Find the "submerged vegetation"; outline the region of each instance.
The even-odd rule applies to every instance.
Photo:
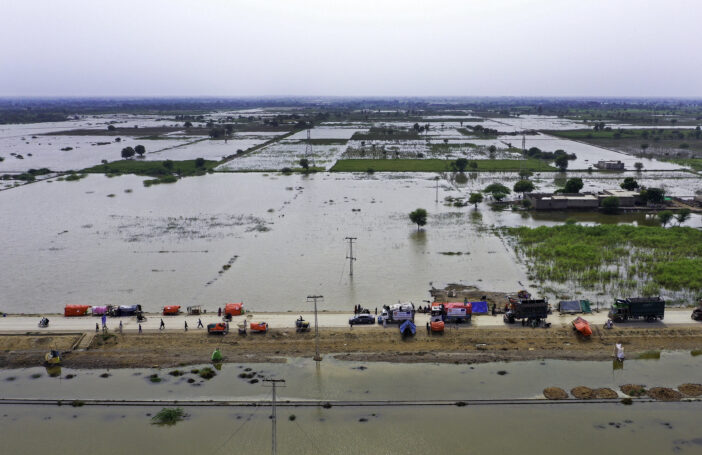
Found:
[[[152,417],[152,423],[156,425],[166,425],[170,426],[174,425],[178,422],[183,420],[187,415],[182,408],[164,408]]]
[[[702,232],[693,228],[681,227],[670,228],[623,225],[584,226],[575,224],[567,224],[561,226],[530,228],[526,227],[503,228],[503,232],[517,239],[516,251],[529,260],[532,277],[541,282],[571,283],[589,289],[605,289],[609,286],[612,292],[619,295],[636,290],[644,294],[657,295],[663,289],[671,291],[702,291]]]
[[[143,176],[155,177],[157,180],[150,181],[146,186],[159,183],[173,183],[180,177],[204,175],[208,172],[211,172],[218,163],[217,161],[207,160],[198,157],[197,159],[176,161],[169,160],[161,161],[150,161],[122,160],[94,166],[83,170],[84,173],[101,173],[111,176],[126,174],[133,174]]]

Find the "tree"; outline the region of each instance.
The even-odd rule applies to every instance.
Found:
[[[472,170],[476,170],[478,168],[478,164],[477,161],[471,161],[469,162],[469,166]]]
[[[670,221],[673,217],[673,213],[669,210],[665,210],[658,213],[657,217],[662,226],[665,227]]]
[[[306,172],[309,168],[309,160],[305,158],[301,158],[299,162],[300,165]]]
[[[122,158],[127,159],[128,159],[134,156],[135,154],[135,150],[131,147],[126,147],[122,149],[121,154]]]
[[[186,128],[191,128],[193,126],[191,122],[190,121],[186,121],[183,126]]]
[[[200,157],[195,159],[195,165],[197,168],[201,168],[204,167],[205,163],[205,159]]]
[[[162,163],[165,168],[171,170],[173,169],[174,164],[172,160],[166,160]]]
[[[524,179],[528,179],[529,177],[533,176],[533,172],[529,170],[520,170],[519,173],[520,178]]]
[[[511,190],[507,187],[499,183],[493,183],[489,185],[483,190],[486,193],[492,194],[494,198],[496,193],[502,193],[503,197],[511,192]]]
[[[490,154],[494,154],[497,150],[497,147],[494,145],[490,145],[492,146],[489,146],[488,150]]]
[[[507,193],[499,192],[494,192],[493,194],[492,192],[492,196],[497,202],[502,201],[507,195]]]
[[[640,147],[642,150],[642,154],[644,153],[649,146],[647,143],[644,143],[640,145]]]
[[[643,163],[639,162],[636,162],[634,165],[635,169],[639,172],[643,169]]]
[[[532,192],[535,188],[534,184],[531,181],[527,180],[521,180],[517,182],[516,182],[513,188],[514,191],[520,193]]]
[[[455,167],[460,172],[466,171],[465,170],[468,165],[468,160],[465,158],[458,158],[454,163]]]
[[[410,220],[418,226],[418,232],[420,227],[426,225],[428,215],[426,210],[422,208],[418,208],[410,213],[409,216]]]
[[[663,203],[665,199],[665,190],[661,188],[648,188],[643,192],[643,197],[645,201],[657,204]]]
[[[117,128],[113,125],[108,125],[107,130],[110,131],[115,131],[116,129]]]
[[[611,214],[615,214],[618,212],[620,203],[618,198],[614,196],[610,196],[602,199],[602,208],[604,213]]]
[[[626,190],[633,191],[638,188],[639,188],[639,185],[637,181],[632,177],[626,177],[622,183],[620,185],[621,188]]]
[[[564,188],[564,193],[579,193],[579,192],[583,187],[584,186],[583,182],[581,178],[572,178],[567,181]]]
[[[567,155],[558,155],[554,161],[555,165],[562,171],[566,170],[568,166],[568,159]]]
[[[144,146],[142,145],[136,145],[134,148],[135,153],[139,155],[142,158],[146,151]]]
[[[477,210],[477,204],[483,202],[483,195],[480,193],[471,193],[469,199],[469,203],[475,204],[474,205]]]
[[[691,215],[691,213],[690,209],[684,208],[679,211],[675,216],[676,221],[677,221],[679,226],[689,219]]]

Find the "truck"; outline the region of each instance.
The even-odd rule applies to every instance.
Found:
[[[616,299],[607,316],[615,322],[625,322],[629,320],[644,319],[648,322],[655,322],[657,319],[664,320],[665,301],[659,297],[639,297],[637,298]]]
[[[529,325],[533,327],[537,327],[547,318],[549,311],[549,306],[546,299],[515,299],[511,298],[507,304],[503,318],[504,322],[512,324],[517,320],[521,320],[522,325]]]
[[[386,323],[401,323],[407,320],[414,322],[415,312],[415,308],[413,302],[407,302],[405,303],[398,303],[389,306],[385,305],[377,321],[379,324]]]

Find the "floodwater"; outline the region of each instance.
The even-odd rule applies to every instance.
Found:
[[[694,356],[684,351],[663,351],[659,359],[626,359],[622,369],[613,369],[613,361],[576,361],[558,360],[499,362],[470,365],[411,363],[360,362],[337,360],[328,354],[320,364],[309,358],[288,358],[286,363],[223,364],[213,379],[205,380],[190,372],[195,366],[178,368],[185,375],[176,377],[167,374],[177,368],[160,369],[152,368],[97,370],[78,370],[63,368],[59,377],[50,377],[44,367],[0,370],[0,397],[10,398],[141,400],[263,400],[271,392],[262,386],[261,379],[272,377],[287,380],[283,399],[294,400],[434,400],[529,399],[543,398],[542,389],[553,386],[569,390],[576,386],[605,387],[618,391],[621,385],[631,383],[674,388],[684,383],[699,382],[699,372],[702,367],[702,356]],[[238,377],[244,371],[254,372],[255,383]],[[156,373],[163,381],[153,384],[148,377]],[[441,386],[437,388],[437,378],[441,378]],[[110,375],[106,378],[100,377],[106,372]]]
[[[511,248],[488,229],[492,226],[552,225],[564,222],[563,214],[492,211],[483,203],[478,211],[471,207],[453,207],[443,202],[446,196],[462,197],[497,180],[509,186],[519,178],[516,174],[467,174],[464,183],[440,179],[437,204],[435,174],[325,174],[282,176],[282,174],[217,174],[183,179],[174,184],[145,187],[137,176],[106,177],[94,174],[76,182],[44,181],[0,192],[0,202],[4,215],[0,220],[4,270],[0,277],[3,294],[0,309],[8,312],[59,313],[65,304],[142,304],[147,311],[158,311],[163,304],[200,305],[212,309],[230,301],[244,301],[249,309],[260,311],[307,310],[306,295],[319,294],[326,297],[320,309],[347,310],[359,303],[368,308],[410,299],[417,304],[429,298],[428,289],[450,282],[473,284],[484,290],[509,292],[528,287],[525,268],[516,261]],[[588,223],[605,222],[649,223],[645,215],[606,216],[568,212],[567,217]],[[429,211],[428,224],[420,231],[408,220],[408,213],[421,206]],[[583,174],[587,187],[617,187],[615,182]],[[559,182],[552,173],[536,177],[540,188],[555,188]],[[354,276],[350,278],[348,237],[354,237]],[[698,180],[669,178],[670,185],[694,185]],[[701,226],[701,218],[695,214],[685,225]]]
[[[63,406],[0,405],[0,435],[5,453],[25,453],[51,450],[66,453],[197,453],[268,452],[271,442],[270,408],[185,406],[186,419],[172,427],[152,426],[150,418],[160,410],[160,406],[69,407],[71,399],[129,399],[202,400],[271,399],[271,389],[237,377],[246,367],[262,376],[286,379],[285,387],[278,389],[277,430],[278,453],[389,453],[464,453],[589,454],[593,451],[647,454],[699,453],[701,443],[698,426],[700,403],[573,404],[556,404],[439,406],[297,408],[285,406],[285,400],[313,399],[322,400],[410,400],[439,399],[460,401],[472,398],[527,398],[539,396],[543,387],[554,385],[567,390],[576,385],[616,387],[627,382],[676,387],[698,373],[702,359],[682,352],[663,352],[659,360],[626,360],[622,370],[612,370],[612,362],[533,361],[474,365],[392,364],[335,361],[330,355],[319,364],[309,359],[289,359],[287,364],[225,364],[212,380],[187,383],[188,374],[177,378],[167,375],[168,370],[134,369],[109,371],[110,377],[100,378],[101,371],[63,370],[61,377],[49,378],[42,368],[0,371],[0,390],[4,398],[52,398],[65,400]],[[149,383],[147,376],[155,372],[165,381],[157,384]],[[34,373],[43,373],[42,377],[30,379]]]
[[[699,435],[699,403],[648,403],[628,406],[618,404],[588,405],[485,406],[322,408],[277,408],[277,450],[279,454],[377,454],[486,453],[560,454],[585,455],[593,453],[634,453],[644,455],[675,454],[698,454],[702,448],[702,440]],[[171,427],[151,425],[151,419],[162,407],[124,407],[16,406],[0,405],[0,435],[5,453],[91,453],[95,454],[166,453],[268,453],[271,449],[271,410],[266,408],[186,407],[187,419]]]

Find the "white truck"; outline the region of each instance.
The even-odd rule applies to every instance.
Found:
[[[407,320],[414,322],[415,310],[414,304],[411,302],[406,302],[404,303],[398,303],[389,306],[385,305],[382,312],[378,317],[378,324],[389,323],[401,323]]]

